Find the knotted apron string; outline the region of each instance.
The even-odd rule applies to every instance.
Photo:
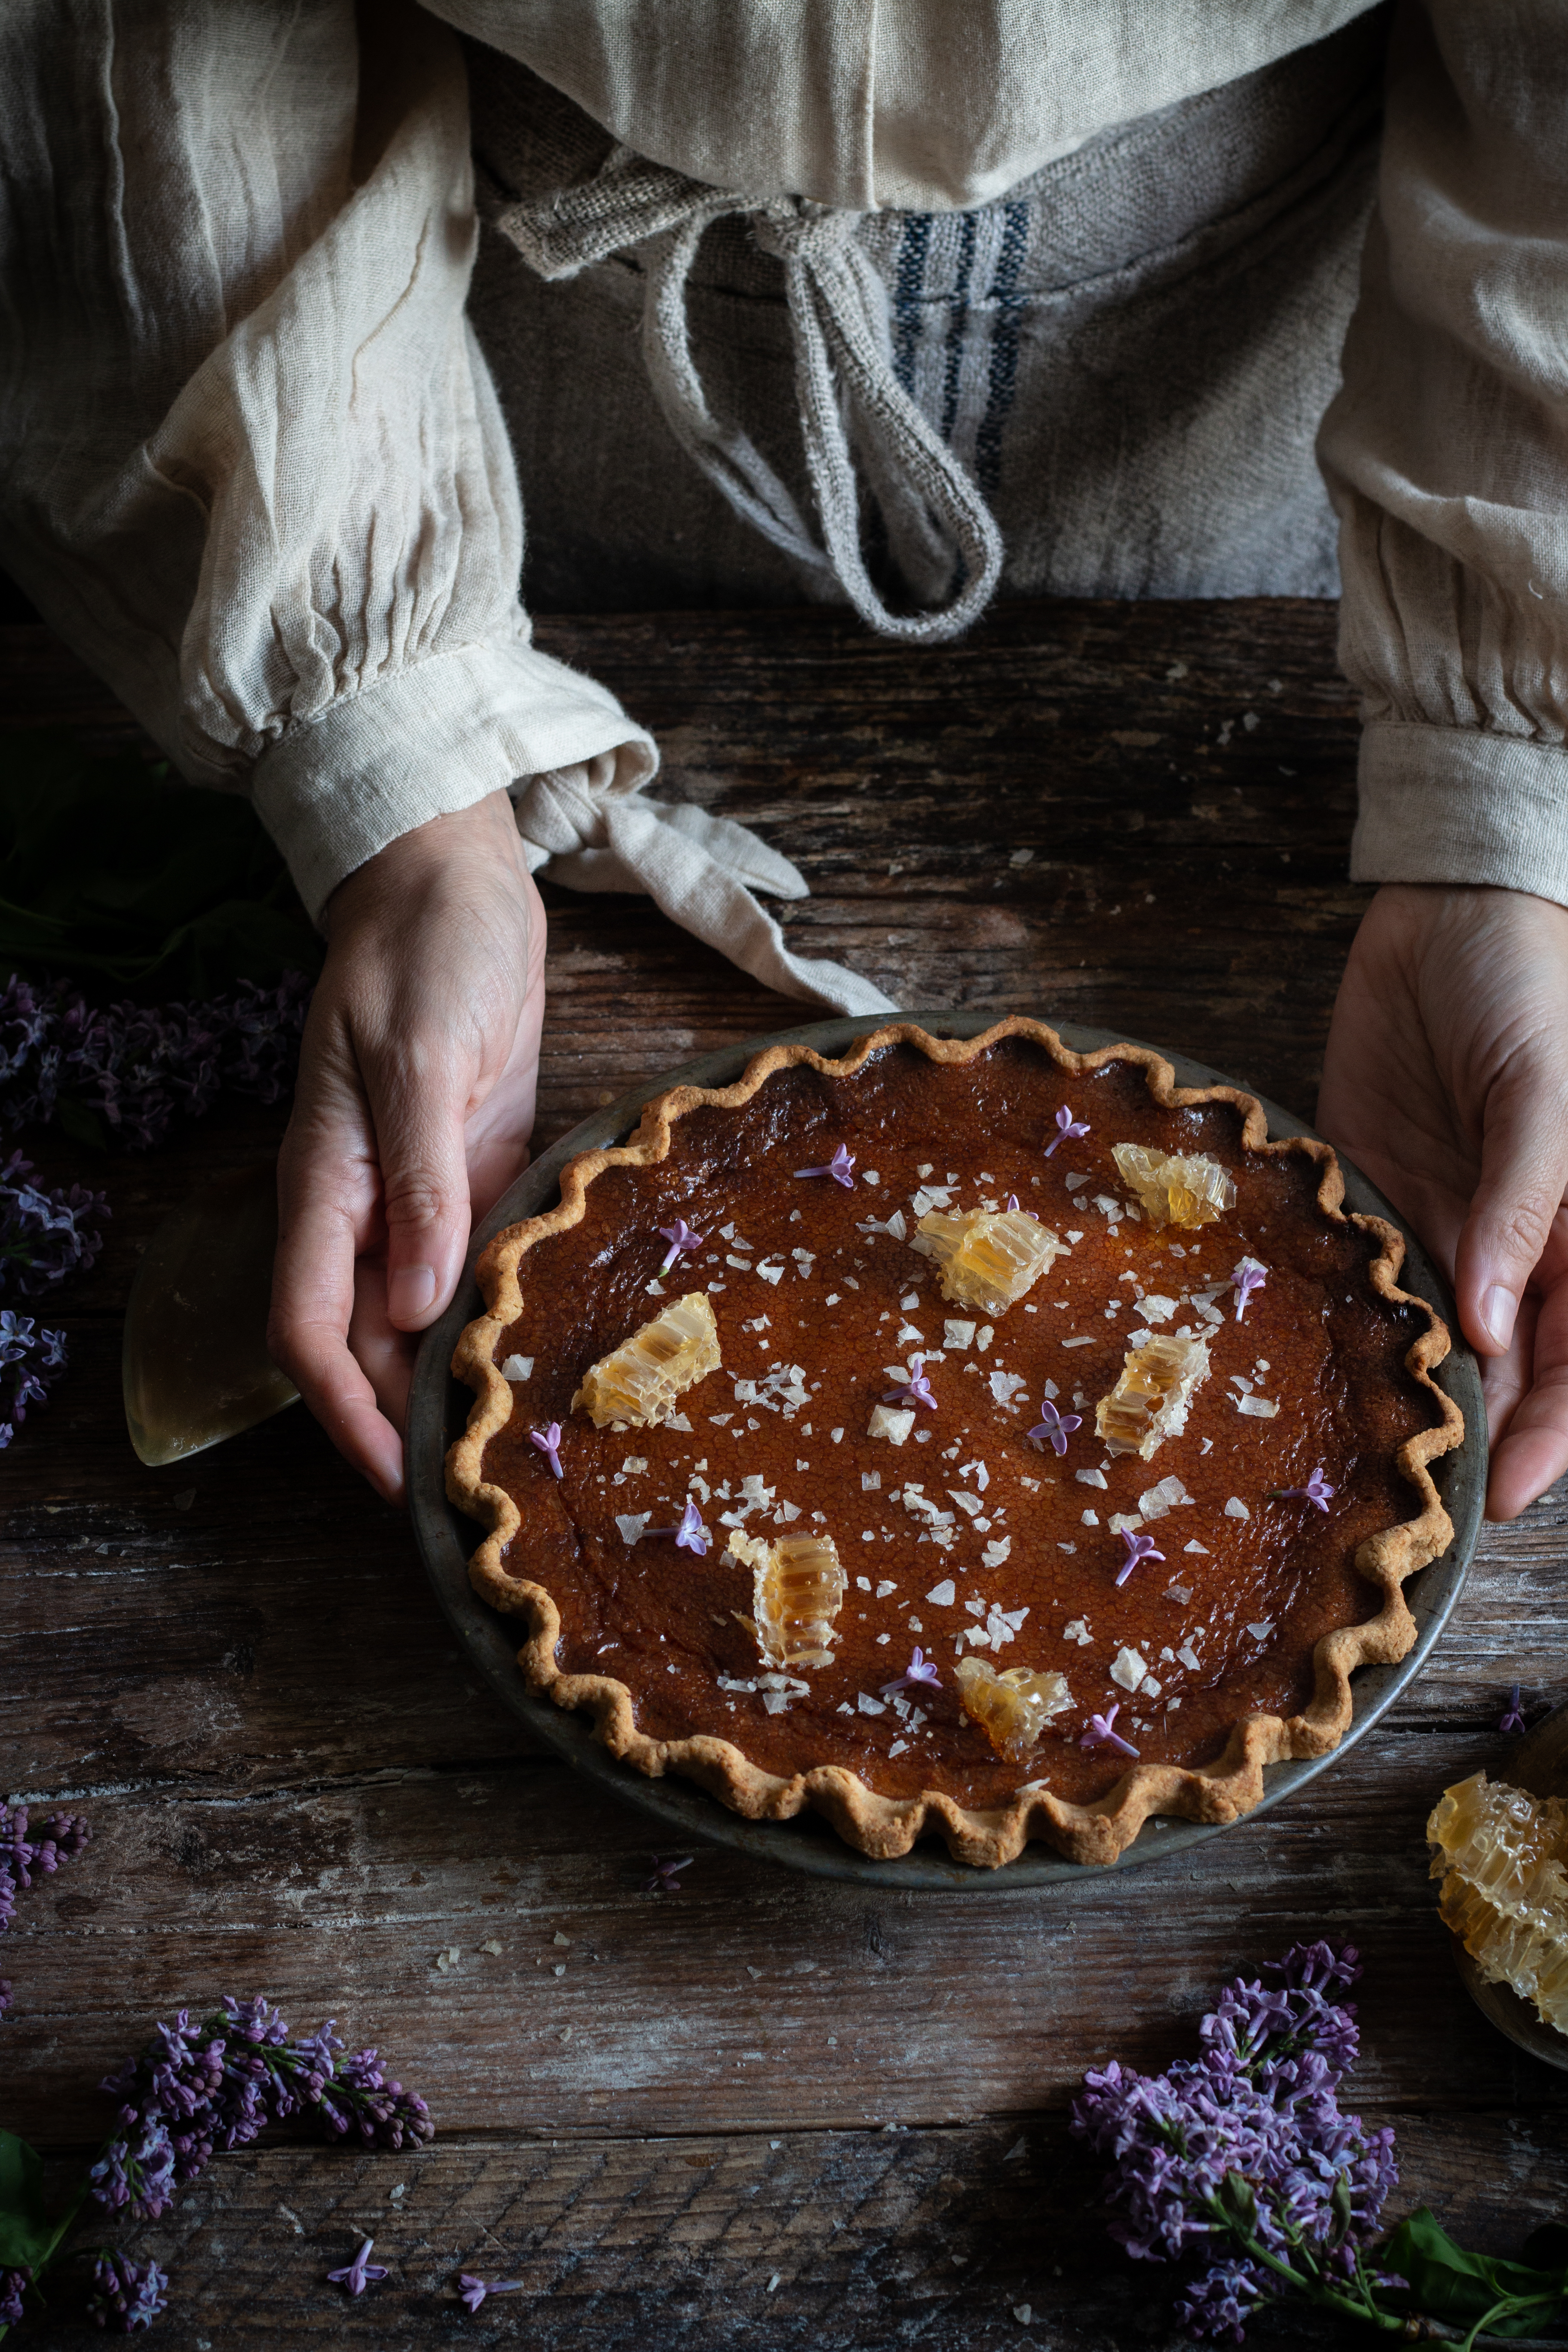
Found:
[[[763,203],[710,187],[617,146],[591,180],[503,208],[496,223],[540,276],[562,279],[630,247],[657,240],[647,268],[643,344],[652,388],[677,440],[741,515],[823,585],[836,578],[854,608],[879,633],[915,645],[946,641],[970,627],[994,592],[1004,558],[1000,533],[978,487],[899,382],[892,361],[884,289],[855,236],[860,215],[790,196]],[[738,214],[751,218],[757,243],[782,261],[794,341],[803,443],[824,543],[816,540],[791,494],[742,428],[715,419],[691,355],[686,289],[701,237],[713,220]],[[941,533],[957,588],[950,602],[911,615],[889,612],[867,574],[859,542],[858,487],[845,422],[847,403],[877,456],[880,472],[928,546]]]

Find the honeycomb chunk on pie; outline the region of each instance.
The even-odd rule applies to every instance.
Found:
[[[983,1729],[998,1755],[1018,1761],[1035,1746],[1050,1718],[1072,1706],[1070,1690],[1061,1673],[1017,1666],[998,1674],[988,1662],[972,1654],[961,1659],[955,1670],[963,1710]]]
[[[921,1218],[910,1245],[937,1263],[942,1294],[949,1301],[980,1308],[996,1317],[1022,1298],[1055,1258],[1066,1253],[1066,1246],[1056,1233],[1023,1211],[973,1211],[956,1216],[934,1210]]]
[[[1237,1192],[1233,1179],[1215,1161],[1204,1156],[1169,1155],[1137,1144],[1124,1143],[1113,1146],[1112,1156],[1124,1181],[1136,1194],[1151,1223],[1157,1228],[1168,1223],[1191,1230],[1216,1221],[1236,1204]]]
[[[1114,1453],[1131,1452],[1148,1461],[1165,1438],[1179,1434],[1184,1426],[1192,1395],[1210,1372],[1207,1341],[1170,1334],[1155,1334],[1125,1356],[1122,1370],[1113,1389],[1097,1404],[1096,1431],[1102,1442]]]
[[[753,1570],[753,1621],[761,1654],[769,1667],[796,1670],[832,1664],[830,1643],[837,1637],[834,1625],[847,1587],[833,1538],[821,1533],[791,1533],[771,1544],[738,1532],[731,1536],[727,1549],[736,1559]]]
[[[1487,1980],[1506,1983],[1556,2029],[1568,2032],[1568,1808],[1558,1798],[1539,1801],[1525,1791],[1489,1780],[1483,1771],[1447,1790],[1428,1819],[1427,1834],[1436,1847],[1431,1874],[1442,1879],[1440,1911],[1446,1924],[1459,1937]]]
[[[572,1401],[572,1411],[582,1406],[599,1429],[616,1422],[649,1427],[668,1420],[684,1392],[721,1365],[716,1321],[707,1295],[698,1292],[679,1298],[589,1370]]]

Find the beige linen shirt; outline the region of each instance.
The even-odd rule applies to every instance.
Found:
[[[860,213],[980,205],[1111,126],[1253,71],[1364,14],[1363,0],[449,0],[374,15],[363,72],[351,0],[13,0],[0,26],[1,555],[43,612],[128,701],[190,780],[250,793],[315,914],[339,880],[403,831],[512,786],[532,859],[589,887],[638,887],[774,983],[869,1010],[876,992],[792,961],[745,886],[793,894],[799,877],[740,830],[647,801],[657,751],[604,688],[534,649],[518,597],[524,515],[504,427],[463,309],[476,239],[462,58],[438,17],[520,59],[641,156],[761,203],[782,194]],[[1395,31],[1378,214],[1322,461],[1342,524],[1343,654],[1366,714],[1358,877],[1505,885],[1568,903],[1568,13],[1562,0],[1408,0]]]

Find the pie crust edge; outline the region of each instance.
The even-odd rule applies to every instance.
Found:
[[[482,1601],[530,1624],[518,1661],[531,1689],[566,1709],[589,1711],[598,1738],[614,1755],[653,1779],[679,1771],[747,1819],[788,1820],[811,1806],[853,1847],[875,1859],[903,1855],[922,1833],[941,1834],[955,1860],[991,1868],[1015,1860],[1033,1835],[1080,1864],[1115,1863],[1153,1813],[1213,1824],[1234,1821],[1262,1801],[1266,1765],[1325,1755],[1339,1744],[1353,1716],[1350,1675],[1362,1664],[1395,1663],[1410,1650],[1418,1630],[1403,1596],[1404,1580],[1445,1550],[1454,1533],[1427,1465],[1464,1441],[1464,1415],[1430,1377],[1451,1349],[1447,1327],[1426,1300],[1397,1287],[1405,1240],[1386,1220],[1342,1209],[1343,1181],[1333,1148],[1310,1137],[1268,1140],[1266,1114],[1257,1097],[1232,1087],[1178,1087],[1172,1066],[1152,1048],[1120,1043],[1077,1054],[1047,1024],[1016,1015],[967,1040],[935,1039],[912,1022],[889,1022],[836,1060],[798,1044],[765,1047],[727,1088],[674,1087],[648,1102],[627,1144],[579,1153],[562,1170],[560,1207],[501,1231],[481,1255],[475,1272],[489,1310],[462,1331],[451,1370],[476,1393],[465,1432],[447,1455],[448,1499],[489,1529],[469,1563],[470,1583]],[[562,1673],[553,1656],[562,1624],[556,1602],[542,1586],[508,1572],[500,1558],[523,1524],[515,1499],[480,1475],[484,1444],[510,1417],[513,1391],[492,1360],[498,1337],[525,1311],[517,1268],[537,1242],[582,1221],[589,1186],[606,1167],[652,1164],[668,1156],[673,1123],[695,1108],[739,1108],[777,1069],[803,1063],[832,1077],[853,1076],[874,1053],[902,1042],[941,1064],[963,1065],[1011,1035],[1042,1045],[1064,1073],[1077,1077],[1115,1060],[1142,1066],[1152,1098],[1164,1109],[1226,1101],[1243,1114],[1242,1149],[1255,1153],[1310,1157],[1321,1171],[1315,1205],[1328,1217],[1357,1226],[1382,1244],[1367,1271],[1375,1295],[1427,1318],[1404,1360],[1413,1380],[1428,1392],[1440,1418],[1400,1444],[1394,1462],[1422,1501],[1417,1516],[1378,1531],[1357,1549],[1356,1570],[1384,1595],[1380,1611],[1365,1623],[1331,1630],[1314,1645],[1314,1696],[1299,1716],[1250,1715],[1234,1723],[1222,1756],[1205,1768],[1138,1763],[1087,1807],[1040,1790],[1001,1809],[972,1810],[939,1790],[903,1800],[879,1796],[843,1766],[822,1766],[784,1778],[756,1767],[731,1740],[706,1733],[666,1742],[637,1730],[631,1689],[611,1675]]]

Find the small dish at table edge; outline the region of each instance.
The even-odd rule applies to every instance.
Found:
[[[1339,1747],[1324,1757],[1270,1766],[1263,1802],[1232,1824],[1205,1824],[1154,1818],[1114,1865],[1084,1865],[1033,1845],[1012,1863],[986,1871],[955,1861],[929,1838],[900,1858],[876,1860],[855,1852],[814,1814],[779,1822],[744,1821],[692,1783],[645,1780],[609,1754],[586,1721],[527,1691],[506,1621],[472,1593],[466,1565],[479,1531],[445,1498],[446,1449],[464,1426],[471,1398],[449,1373],[452,1353],[463,1327],[484,1310],[472,1266],[493,1234],[555,1202],[561,1169],[578,1151],[625,1141],[648,1101],[675,1085],[726,1086],[767,1045],[794,1042],[837,1056],[860,1036],[896,1019],[915,1023],[935,1035],[972,1038],[1006,1015],[914,1012],[823,1020],[719,1050],[657,1076],[580,1124],[516,1181],[475,1233],[463,1283],[447,1311],[423,1337],[409,1401],[405,1449],[409,1506],[421,1553],[439,1602],[469,1660],[532,1735],[595,1781],[657,1822],[662,1839],[723,1845],[811,1874],[887,1888],[995,1893],[1068,1883],[1175,1855],[1199,1843],[1239,1828],[1329,1768],[1365,1735],[1424,1664],[1457,1600],[1482,1520],[1488,1452],[1479,1370],[1458,1332],[1453,1302],[1413,1233],[1370,1182],[1341,1155],[1348,1206],[1389,1219],[1405,1235],[1408,1253],[1400,1283],[1430,1300],[1447,1323],[1455,1346],[1436,1376],[1466,1417],[1466,1441],[1446,1460],[1440,1484],[1456,1532],[1448,1549],[1409,1580],[1405,1592],[1419,1632],[1411,1651],[1396,1665],[1364,1667],[1356,1674],[1356,1717]],[[1122,1040],[1121,1033],[1068,1023],[1048,1024],[1078,1052]],[[1183,1085],[1244,1084],[1162,1046]],[[1307,1125],[1260,1096],[1272,1138],[1312,1134]]]

